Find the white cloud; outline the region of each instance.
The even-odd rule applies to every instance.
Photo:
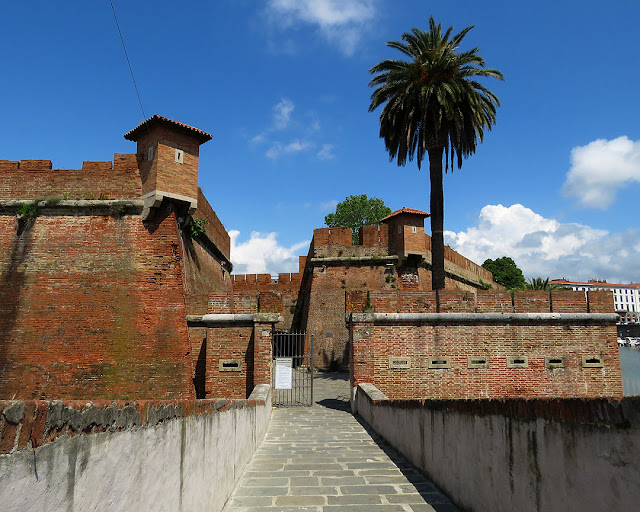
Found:
[[[519,204],[508,207],[501,205],[487,205],[481,210],[477,225],[459,233],[445,232],[446,241],[453,249],[481,265],[484,259],[511,256],[527,277],[545,277],[557,278],[564,277],[571,280],[585,280],[593,278],[605,278],[612,282],[640,281],[640,229],[631,229],[624,233],[610,234],[606,231],[575,223],[561,223],[553,219],[548,219]]]
[[[233,264],[235,274],[243,274],[270,273],[274,275],[281,273],[298,271],[298,257],[295,252],[308,246],[310,241],[303,241],[287,248],[279,245],[277,241],[277,233],[266,233],[252,232],[249,239],[244,242],[238,242],[240,231],[236,230],[229,230],[231,245],[231,260]]]
[[[295,108],[294,103],[290,100],[284,97],[281,101],[276,104],[273,108],[273,117],[274,129],[278,130],[282,130],[288,127],[291,119],[291,115]]]
[[[337,45],[342,52],[347,55],[352,55],[364,31],[376,15],[375,0],[268,0],[268,10],[277,26],[285,28],[293,26],[300,23],[313,26],[330,42]]]
[[[565,195],[577,196],[583,206],[602,209],[606,209],[614,202],[616,193],[621,187],[634,182],[640,183],[640,141],[633,141],[624,136],[611,140],[598,139],[586,145],[573,148],[571,152],[571,167],[568,173],[563,189]]]
[[[318,152],[316,156],[321,160],[328,160],[335,159],[335,155],[333,153],[333,145],[329,144],[323,144],[321,148]]]
[[[321,201],[320,206],[322,210],[323,211],[334,211],[339,201],[335,200],[328,200],[330,201],[322,202]]]
[[[279,158],[283,155],[296,153],[300,152],[305,151],[313,147],[313,144],[307,141],[295,140],[287,144],[283,144],[278,142],[273,143],[270,148],[266,151],[265,156],[269,158],[274,160]]]

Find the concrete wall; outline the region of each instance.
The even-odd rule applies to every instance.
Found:
[[[463,510],[472,511],[566,512],[570,511],[592,512],[637,510],[640,491],[640,397],[626,398],[621,401],[565,399],[553,400],[396,401],[388,399],[372,385],[364,383],[359,386],[353,403],[359,415],[392,446],[430,478]]]
[[[155,407],[145,407],[137,403],[116,407],[109,413],[102,413],[107,423],[101,428],[121,430],[86,435],[81,430],[90,415],[100,416],[100,411],[79,412],[77,406],[65,407],[60,402],[47,404],[47,410],[58,410],[62,412],[47,420],[49,436],[62,428],[69,433],[33,450],[34,440],[21,444],[22,437],[18,432],[12,452],[0,455],[0,501],[3,512],[46,511],[60,510],[75,511],[103,510],[118,511],[148,510],[161,511],[220,511],[228,499],[245,466],[263,437],[271,414],[270,386],[259,386],[249,400],[158,403]],[[15,420],[16,406],[24,402],[12,402],[9,414],[0,414],[0,424],[7,432],[7,425],[12,426],[7,417]],[[32,426],[22,417],[16,431]],[[143,410],[144,422],[135,412]],[[26,402],[25,412],[32,405]]]

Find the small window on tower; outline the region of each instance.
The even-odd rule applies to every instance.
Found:
[[[417,227],[415,226],[412,227],[412,232],[415,233],[417,232]]]
[[[148,148],[148,161],[151,161],[153,158],[154,154],[154,150],[153,146],[152,146]]]
[[[177,149],[175,149],[175,162],[183,164],[184,153],[183,150]]]

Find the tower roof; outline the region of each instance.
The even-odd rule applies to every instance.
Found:
[[[430,217],[430,213],[426,212],[416,209],[404,207],[400,209],[393,212],[389,215],[380,220],[380,222],[384,222],[396,216],[403,214],[408,214],[419,215],[423,217]]]
[[[164,117],[157,114],[142,122],[136,127],[125,134],[124,138],[131,141],[137,141],[143,130],[162,125],[173,127],[189,134],[199,139],[200,144],[204,143],[212,139],[212,135],[199,129]]]

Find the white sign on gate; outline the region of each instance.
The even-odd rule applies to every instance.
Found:
[[[276,358],[275,363],[275,389],[292,389],[292,358]]]

